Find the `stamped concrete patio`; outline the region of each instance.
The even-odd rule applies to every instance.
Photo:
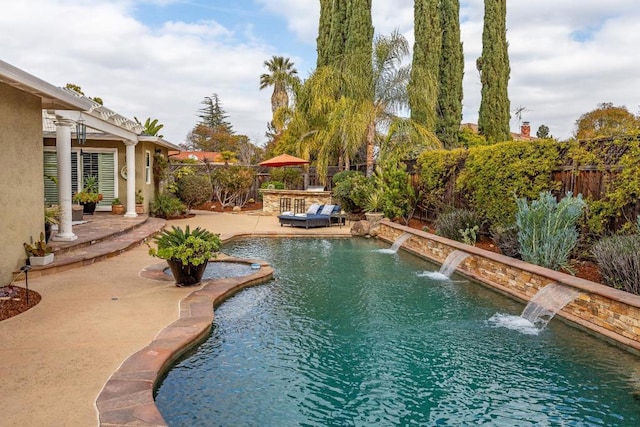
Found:
[[[172,283],[144,277],[141,270],[159,261],[147,254],[147,246],[128,244],[126,253],[119,249],[117,254],[97,254],[101,261],[76,263],[73,268],[59,269],[50,274],[29,278],[29,287],[42,295],[42,300],[36,307],[15,317],[0,322],[0,400],[2,407],[1,426],[28,426],[51,425],[80,426],[99,425],[95,401],[107,381],[127,358],[152,342],[159,332],[178,319],[180,302],[197,289],[177,288]],[[221,235],[224,240],[243,235],[271,236],[349,236],[349,226],[311,229],[280,227],[275,217],[244,213],[238,214],[199,212],[194,218],[169,222],[167,226],[180,225],[201,226]]]

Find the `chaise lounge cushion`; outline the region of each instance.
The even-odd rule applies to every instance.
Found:
[[[308,228],[317,227],[328,227],[337,222],[332,221],[332,215],[340,212],[341,209],[339,205],[320,205],[314,204],[309,208],[305,214],[299,214],[291,215],[289,211],[278,216],[281,227],[286,224],[291,226]]]

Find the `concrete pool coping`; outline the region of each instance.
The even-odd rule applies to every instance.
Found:
[[[148,255],[148,247],[141,245],[132,248],[127,252],[76,268],[29,279],[29,288],[41,294],[43,300],[30,310],[0,322],[0,400],[3,406],[1,426],[50,425],[85,426],[98,424],[96,400],[110,377],[128,357],[149,345],[162,329],[179,319],[180,301],[197,289],[179,288],[170,282],[144,278],[140,271],[159,260]],[[238,236],[273,237],[350,237],[349,227],[318,228],[311,230],[280,226],[276,217],[242,212],[238,214],[198,211],[194,218],[168,221],[167,226],[200,226],[220,235],[225,241]]]
[[[167,425],[155,404],[153,394],[157,384],[164,374],[181,355],[205,339],[211,330],[214,314],[213,308],[235,293],[247,287],[264,283],[273,278],[274,269],[262,260],[247,260],[222,256],[219,261],[253,264],[259,264],[260,268],[255,273],[245,276],[208,280],[204,281],[195,291],[180,301],[180,315],[178,320],[161,330],[151,343],[125,360],[107,382],[96,400],[100,426],[152,425],[157,426]],[[165,275],[166,263],[160,263],[146,268],[143,272],[143,276],[157,280],[166,280]]]

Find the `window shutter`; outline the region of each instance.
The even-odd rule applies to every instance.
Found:
[[[54,151],[44,151],[44,187],[45,199],[47,204],[59,204],[58,189],[57,179],[58,175],[57,168],[57,153]],[[72,194],[78,191],[78,152],[72,152],[71,155],[72,181]]]
[[[48,151],[44,151],[44,192],[46,204],[50,205],[54,204],[58,204],[57,172],[57,157],[56,152]]]
[[[100,203],[100,206],[110,206],[115,196],[115,176],[114,153],[98,153],[98,172],[99,190],[103,195],[103,199]]]

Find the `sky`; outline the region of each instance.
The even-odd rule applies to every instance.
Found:
[[[304,80],[314,68],[316,61],[316,42],[319,14],[319,0],[22,0],[3,3],[0,19],[0,59],[56,86],[72,83],[79,85],[87,96],[102,98],[105,106],[128,118],[157,118],[164,126],[161,132],[168,141],[179,145],[198,122],[199,110],[205,97],[217,94],[234,130],[258,145],[264,144],[266,127],[271,118],[270,102],[271,88],[259,90],[259,76],[267,71],[263,63],[274,55],[289,57]],[[512,110],[511,130],[518,133],[521,121],[530,121],[532,134],[544,123],[555,138],[566,139],[573,135],[577,118],[606,102],[624,106],[637,115],[640,102],[640,2],[636,0],[507,0],[507,32],[511,71],[508,91]],[[477,123],[481,87],[475,62],[482,49],[483,0],[461,0],[461,34],[465,59],[463,123]],[[372,15],[376,34],[389,34],[396,28],[413,44],[413,0],[373,0]]]

